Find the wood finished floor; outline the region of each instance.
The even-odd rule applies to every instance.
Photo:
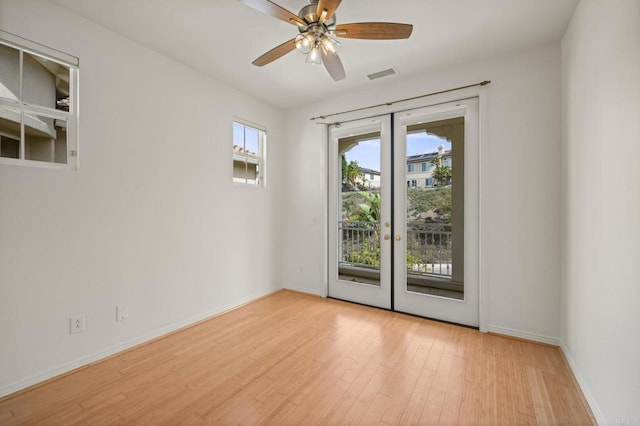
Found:
[[[532,424],[595,424],[558,349],[482,333],[474,330],[333,300],[286,291],[281,291],[243,307],[106,360],[12,397],[0,401],[0,424],[85,424],[89,425],[118,424],[160,425],[165,424],[344,424],[385,425],[440,424],[527,425]]]

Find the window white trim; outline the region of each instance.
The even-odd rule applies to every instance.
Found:
[[[267,127],[263,125],[244,119],[236,116],[233,117],[233,122],[236,123],[259,130],[260,130],[266,133],[267,131]]]
[[[33,41],[29,40],[8,32],[0,30],[0,39],[6,42],[5,44],[16,46],[29,53],[45,57],[61,64],[76,68],[79,67],[79,58],[58,50],[54,49]]]

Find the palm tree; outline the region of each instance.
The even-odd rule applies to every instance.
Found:
[[[430,162],[434,169],[432,173],[432,177],[435,181],[437,186],[444,186],[451,182],[452,173],[451,168],[443,164],[442,157],[443,156],[439,155],[434,157]]]
[[[345,185],[352,189],[358,188],[364,180],[364,175],[357,161],[350,161],[348,164],[344,156],[342,158],[342,179],[343,185]]]
[[[345,155],[342,155],[341,158],[341,175],[343,183],[345,182],[346,177],[347,173],[348,165]]]
[[[447,166],[440,166],[435,169],[432,173],[432,177],[436,182],[437,186],[444,186],[450,182],[452,174],[451,173],[451,169]]]

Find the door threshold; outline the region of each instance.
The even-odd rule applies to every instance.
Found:
[[[451,325],[458,326],[479,331],[479,327],[467,325],[445,320],[410,313],[396,310],[389,309],[357,302],[336,298],[337,297],[327,296],[326,298],[338,301],[357,305],[386,311],[389,312],[396,313],[413,317],[437,322]]]

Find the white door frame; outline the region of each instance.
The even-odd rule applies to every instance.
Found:
[[[331,117],[332,122],[348,122],[373,116],[395,113],[408,110],[414,108],[418,108],[475,97],[479,97],[479,170],[478,195],[480,200],[478,220],[480,224],[479,229],[479,255],[478,262],[479,278],[478,282],[479,292],[478,296],[479,312],[479,331],[488,332],[489,314],[488,308],[489,290],[488,268],[484,267],[483,254],[486,243],[483,237],[485,233],[485,226],[482,219],[484,210],[483,203],[483,171],[485,143],[489,138],[489,118],[487,113],[490,98],[488,86],[477,86],[433,95],[426,98],[420,98],[389,104],[382,105],[363,110],[342,113]],[[325,274],[324,291],[320,294],[326,298],[329,294],[328,281]],[[325,235],[329,234],[327,211],[326,209],[324,218],[325,230]],[[328,132],[326,130],[323,145],[328,148]],[[324,196],[325,202],[328,202],[328,187],[325,186]],[[324,265],[328,266],[328,250],[324,250],[325,256]],[[328,176],[328,170],[325,170],[325,176]],[[325,273],[329,268],[325,267]]]

